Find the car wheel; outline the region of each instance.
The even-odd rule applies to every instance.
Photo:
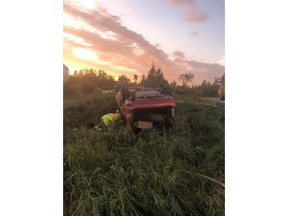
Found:
[[[128,95],[128,89],[127,85],[122,83],[120,86],[120,104],[122,105],[127,97]]]

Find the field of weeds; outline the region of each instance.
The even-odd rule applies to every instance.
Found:
[[[124,124],[118,126],[109,132],[100,132],[90,127],[99,123],[100,117],[108,112],[116,112],[116,103],[113,94],[98,94],[94,93],[79,97],[65,98],[64,103],[64,215],[68,216],[75,215],[83,216],[100,215],[196,215],[224,215],[224,199],[225,190],[222,186],[202,176],[203,175],[224,183],[224,124],[225,120],[224,109],[199,103],[185,102],[177,103],[175,125],[169,132],[161,136],[153,132],[140,137],[134,135],[130,127]]]

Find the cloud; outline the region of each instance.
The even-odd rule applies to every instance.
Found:
[[[205,22],[208,18],[208,14],[206,13],[200,13],[196,4],[194,0],[169,0],[170,3],[177,6],[183,6],[186,8],[187,12],[187,16],[184,20],[189,22],[192,24],[200,23]]]
[[[198,34],[198,32],[192,32],[188,35],[195,36],[199,35]]]
[[[98,8],[94,10],[82,10],[70,4],[64,3],[64,12],[72,17],[76,20],[80,21],[87,26],[83,26],[63,25],[64,34],[72,36],[70,37],[64,37],[64,55],[70,58],[79,59],[78,55],[73,56],[73,49],[77,48],[91,50],[97,55],[97,61],[87,59],[81,60],[84,63],[104,70],[126,75],[130,78],[134,73],[141,75],[149,70],[153,62],[164,72],[164,76],[170,81],[174,79],[178,81],[179,74],[190,71],[195,74],[195,83],[203,81],[197,78],[205,77],[206,81],[210,79],[205,74],[209,74],[212,82],[214,77],[223,74],[214,74],[214,72],[218,73],[220,69],[217,65],[214,65],[187,60],[183,52],[179,51],[173,52],[172,56],[175,57],[173,61],[157,44],[152,44],[148,41],[142,35],[130,30],[121,24],[121,19],[108,13],[105,8]],[[221,66],[223,71],[225,67]]]
[[[219,63],[220,65],[224,65],[225,67],[225,55],[222,55],[220,59],[221,60],[219,60],[215,63]]]
[[[173,53],[174,59],[174,63],[178,65],[178,67],[182,72],[180,73],[185,73],[190,72],[195,75],[195,79],[194,84],[199,84],[204,80],[208,81],[212,83],[214,81],[214,77],[217,77],[223,75],[225,70],[225,67],[217,63],[213,64],[195,61],[186,59],[185,55],[180,51],[174,51]]]
[[[184,58],[185,58],[185,56],[183,52],[179,51],[174,51],[172,54],[177,57]]]

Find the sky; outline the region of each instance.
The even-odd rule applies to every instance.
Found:
[[[180,84],[179,75],[185,73],[192,73],[195,77],[192,84],[200,85],[204,79],[212,83],[215,77],[223,75],[225,71],[225,19],[224,0],[145,0],[64,0],[63,27],[63,63],[68,66],[71,74],[76,70],[88,68],[101,69],[114,76],[117,80],[120,74],[132,79],[135,73],[139,77],[148,72],[154,62],[156,68],[161,68],[165,78],[170,82],[174,80]]]

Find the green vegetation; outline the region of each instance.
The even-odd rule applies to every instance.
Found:
[[[89,93],[101,92],[101,90],[112,90],[116,83],[114,76],[108,75],[104,70],[98,70],[92,69],[82,69],[79,71],[75,71],[74,75],[69,75],[68,79],[64,83],[64,97],[67,97],[79,95],[83,95]],[[182,85],[178,85],[174,79],[170,84],[171,90],[176,95],[207,97],[218,97],[219,85],[214,83],[212,84],[204,79],[201,85],[197,86],[196,85],[188,86],[188,83],[193,81],[194,75],[190,73],[184,73],[179,75],[179,80],[182,80]],[[165,79],[164,74],[161,68],[156,68],[153,62],[151,69],[147,72],[147,76],[143,73],[141,80],[138,81],[138,75],[134,74],[133,81],[124,75],[118,76],[118,81],[126,84],[131,87],[142,86],[154,88],[158,88],[164,85],[165,81],[168,83]]]
[[[115,112],[116,108],[115,98],[111,92],[95,91],[87,94],[83,91],[81,95],[74,95],[66,96],[64,102],[64,216],[120,215],[224,215],[224,188],[198,175],[198,173],[220,181],[224,183],[224,109],[216,108],[202,101],[198,103],[190,102],[188,95],[180,95],[181,103],[177,103],[175,125],[169,132],[162,136],[152,132],[144,136],[135,136],[128,125],[120,125],[109,132],[100,132],[89,127],[98,124],[101,116],[109,112]]]

